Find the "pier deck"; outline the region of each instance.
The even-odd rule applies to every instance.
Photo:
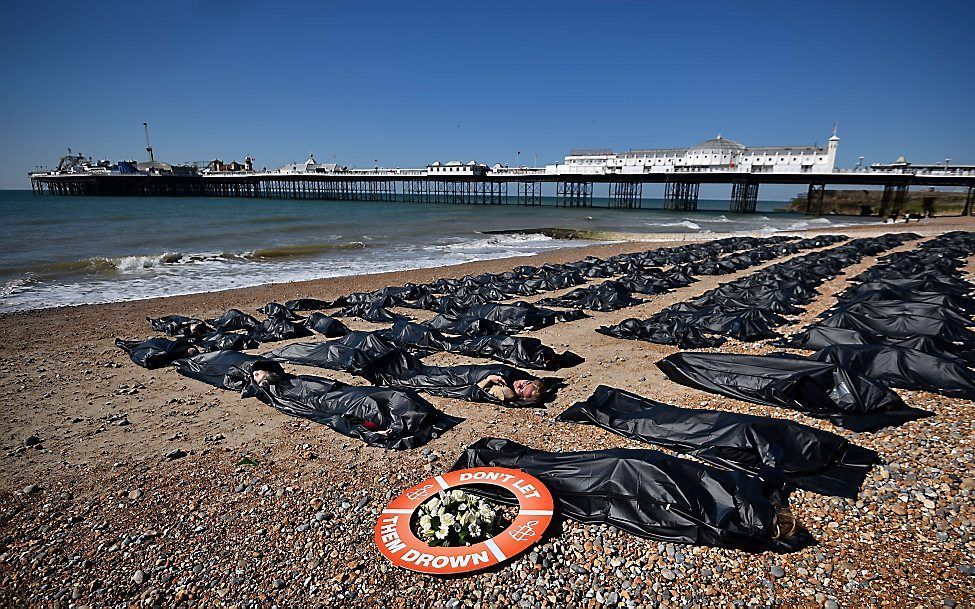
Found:
[[[964,215],[970,214],[975,202],[975,175],[946,175],[879,172],[785,173],[689,172],[627,174],[549,174],[541,172],[510,172],[482,175],[434,176],[410,172],[379,171],[367,173],[248,173],[204,175],[163,175],[31,174],[32,190],[37,194],[80,196],[191,196],[410,202],[481,205],[541,205],[544,184],[554,185],[554,205],[561,207],[592,207],[594,185],[608,184],[608,207],[624,209],[642,208],[644,184],[664,184],[665,208],[683,211],[697,210],[699,186],[703,184],[727,184],[731,186],[731,212],[754,212],[760,185],[767,184],[806,186],[807,190],[807,213],[820,213],[826,186],[883,186],[884,195],[880,213],[899,208],[911,187],[956,187],[968,189]]]

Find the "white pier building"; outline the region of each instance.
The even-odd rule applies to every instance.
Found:
[[[834,131],[825,148],[814,146],[790,146],[748,147],[719,135],[690,148],[633,149],[622,153],[614,153],[610,150],[575,150],[565,157],[564,162],[545,166],[545,173],[557,175],[570,174],[584,174],[593,175],[692,172],[771,173],[833,173],[839,140]]]

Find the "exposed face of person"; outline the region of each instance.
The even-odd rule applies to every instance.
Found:
[[[532,400],[538,398],[538,390],[537,385],[527,380],[518,380],[513,383],[512,388],[519,398],[526,400]]]
[[[252,372],[252,377],[255,383],[260,384],[264,382],[268,379],[268,372],[264,370],[256,370]]]

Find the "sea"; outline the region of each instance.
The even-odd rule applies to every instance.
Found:
[[[694,213],[663,211],[663,201],[645,199],[643,210],[606,209],[605,200],[595,199],[593,208],[558,208],[548,199],[540,206],[478,206],[385,202],[211,198],[70,197],[36,196],[29,191],[0,191],[0,312],[188,294],[274,283],[451,265],[466,262],[537,254],[548,250],[599,243],[592,240],[553,238],[540,228],[679,235],[698,233],[720,236],[746,232],[772,234],[812,227],[829,229],[878,221],[858,218],[817,218],[775,210],[788,206],[782,201],[762,201],[754,214],[729,214],[727,200],[702,200]]]

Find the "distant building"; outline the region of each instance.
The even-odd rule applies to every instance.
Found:
[[[338,168],[336,163],[328,163],[320,164],[314,158],[313,154],[310,154],[308,159],[303,163],[294,163],[283,166],[275,170],[275,173],[334,173]]]
[[[796,173],[827,173],[833,171],[839,139],[834,133],[825,149],[817,146],[793,146],[747,147],[737,142],[723,138],[720,134],[716,137],[689,148],[634,149],[619,154],[609,150],[575,150],[565,157],[563,164],[547,165],[546,174],[630,174],[688,172]]]
[[[243,163],[240,163],[235,160],[229,163],[225,163],[219,159],[214,159],[207,164],[204,171],[207,173],[224,173],[229,172],[233,173],[240,172],[248,172],[253,171],[253,160],[250,156],[246,156]]]
[[[465,163],[456,160],[441,164],[438,160],[427,165],[427,175],[442,176],[482,176],[486,174],[488,170],[487,165],[472,160]]]
[[[975,164],[954,164],[947,161],[942,163],[930,164],[917,164],[907,161],[903,155],[896,160],[890,163],[874,163],[870,165],[870,171],[875,172],[902,173],[919,174],[932,173],[952,175],[966,175],[975,173]]]

